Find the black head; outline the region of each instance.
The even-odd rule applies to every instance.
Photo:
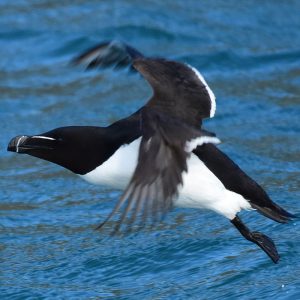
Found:
[[[46,160],[64,167],[78,174],[85,174],[94,169],[105,161],[109,155],[110,144],[108,139],[104,141],[103,128],[99,127],[85,126],[72,126],[59,128],[41,134],[30,136],[17,136],[10,141],[7,150],[18,153],[23,153]]]

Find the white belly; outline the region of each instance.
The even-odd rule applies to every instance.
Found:
[[[196,208],[203,208],[210,209],[232,220],[241,209],[251,209],[250,203],[240,195],[226,189],[222,183],[205,165],[197,156],[192,153],[188,161],[188,173],[183,173],[183,185],[180,189],[179,197],[173,202],[176,206]],[[125,145],[116,151],[112,157],[97,168],[90,172],[84,175],[79,175],[88,182],[95,184],[103,184],[118,188],[123,189],[127,186],[136,166],[140,141],[142,139],[137,139],[129,145]]]

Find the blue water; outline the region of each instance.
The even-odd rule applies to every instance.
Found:
[[[1,0],[0,5],[0,209],[1,214],[0,265],[0,299],[300,299],[299,220],[284,225],[275,223],[254,212],[242,212],[242,216],[252,230],[259,230],[273,238],[281,255],[280,263],[275,266],[260,249],[242,238],[226,219],[211,212],[175,208],[157,228],[125,236],[108,237],[108,229],[98,232],[93,229],[111,210],[121,191],[104,186],[91,186],[60,167],[28,156],[5,152],[9,139],[20,134],[37,134],[57,127],[69,125],[106,125],[133,112],[144,103],[151,93],[150,89],[141,77],[122,71],[83,72],[82,68],[73,68],[68,63],[73,56],[95,43],[112,38],[122,39],[148,55],[161,55],[190,63],[201,71],[217,96],[217,113],[215,119],[205,121],[205,128],[217,133],[224,143],[219,147],[224,151],[265,188],[274,200],[293,213],[299,213],[300,183],[300,32],[300,1],[196,1],[191,0],[181,1],[115,1]]]

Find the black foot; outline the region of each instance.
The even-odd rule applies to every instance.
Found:
[[[274,263],[277,263],[280,257],[278,253],[275,245],[273,241],[267,236],[259,232],[251,232],[242,222],[240,218],[236,216],[235,218],[231,220],[231,222],[239,231],[246,239],[256,244],[271,258]]]
[[[278,253],[275,245],[273,241],[267,236],[259,232],[252,232],[251,235],[252,239],[251,240],[249,239],[251,241],[255,243],[271,258],[274,263],[278,263],[280,257]]]

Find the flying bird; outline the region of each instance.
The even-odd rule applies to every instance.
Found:
[[[215,116],[216,103],[214,94],[199,71],[185,63],[154,57],[146,57],[133,47],[118,41],[110,41],[94,46],[72,60],[72,64],[84,64],[87,69],[107,67],[127,67],[140,73],[152,87],[153,95],[137,112],[106,127],[80,126],[61,127],[41,134],[16,136],[9,142],[8,151],[28,154],[57,164],[79,175],[84,179],[95,184],[105,184],[124,190],[114,209],[100,225],[99,228],[119,212],[119,219],[113,231],[118,232],[122,226],[132,227],[138,217],[144,223],[150,220],[154,222],[160,219],[174,206],[210,209],[224,216],[237,228],[244,238],[256,244],[277,264],[279,257],[275,244],[269,237],[259,232],[253,232],[243,223],[238,214],[243,209],[249,210],[253,209],[272,220],[285,224],[294,216],[272,201],[263,188],[239,168],[229,157],[215,146],[221,141],[214,134],[203,129],[202,120]]]

